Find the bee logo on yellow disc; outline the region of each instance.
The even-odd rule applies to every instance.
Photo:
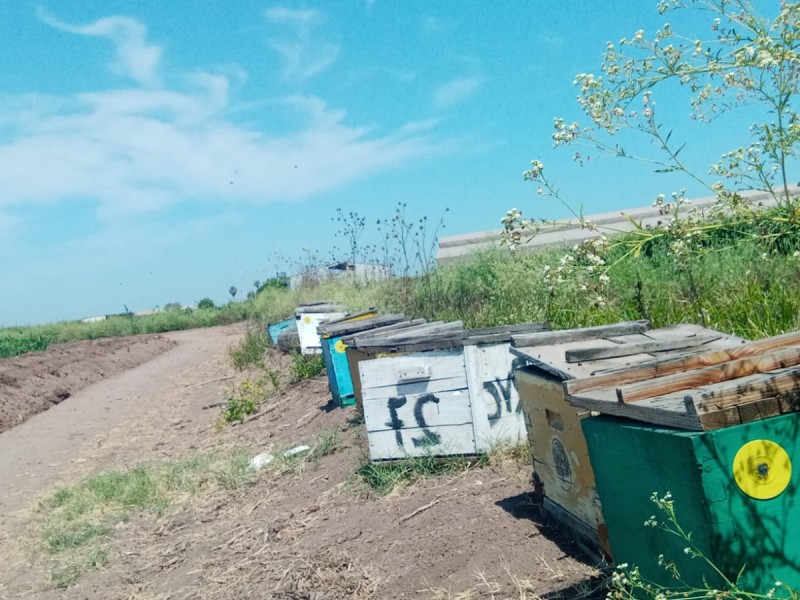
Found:
[[[347,347],[345,343],[340,339],[339,341],[338,339],[334,345],[334,348],[337,353],[345,353]]]
[[[777,443],[767,440],[753,440],[740,448],[733,460],[733,474],[738,487],[748,496],[756,499],[765,500],[773,498],[781,494],[786,488],[791,480],[792,466],[791,461],[786,451]]]
[[[304,323],[306,324],[310,324],[311,322],[311,317],[307,315],[303,318]]]

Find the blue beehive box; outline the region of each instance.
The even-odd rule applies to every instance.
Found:
[[[278,341],[278,336],[282,333],[296,327],[296,318],[292,316],[278,322],[270,323],[267,327],[267,332],[270,340],[273,345],[277,345]]]
[[[376,316],[374,310],[357,315],[351,315],[341,319],[320,325],[318,329],[321,339],[322,353],[328,379],[330,391],[335,402],[341,407],[355,404],[354,388],[346,351],[346,345],[343,338],[354,334],[397,323],[404,320],[404,315],[394,315]]]

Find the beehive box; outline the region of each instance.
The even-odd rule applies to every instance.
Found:
[[[301,305],[295,310],[295,317],[300,344],[301,355],[319,354],[322,352],[320,338],[317,329],[318,325],[324,321],[338,319],[344,317],[346,313],[344,307],[324,302],[318,302],[313,304]]]
[[[683,552],[689,543],[659,529],[643,525],[652,515],[664,520],[649,496],[670,493],[678,523],[692,535],[692,544],[733,581],[741,573],[741,588],[766,595],[778,580],[796,588],[800,585],[800,542],[795,534],[800,524],[798,475],[792,467],[800,458],[797,441],[800,430],[800,333],[791,333],[730,348],[657,360],[588,379],[572,380],[565,385],[569,400],[583,407],[629,417],[625,419],[605,416],[584,420],[583,424],[615,560],[638,566],[644,577],[668,586],[676,584],[658,563],[659,554],[675,563],[684,580],[693,586],[722,585],[718,574],[701,559],[692,559]]]
[[[513,336],[512,353],[518,357],[516,379],[534,464],[534,479],[535,493],[546,515],[562,523],[587,552],[610,559],[611,552],[586,441],[581,428],[581,421],[590,415],[589,409],[577,409],[566,401],[562,383],[577,378],[591,378],[597,373],[692,348],[699,349],[726,347],[742,343],[739,339],[693,325],[651,330],[648,321],[637,321],[605,326]]]
[[[537,323],[472,331],[452,330],[452,324],[427,324],[428,329],[410,333],[401,331],[391,336],[373,337],[368,345],[361,341],[359,349],[372,351],[373,358],[362,360],[358,363],[364,414],[372,460],[398,459],[424,455],[471,455],[487,451],[500,444],[514,444],[525,438],[518,395],[513,383],[513,359],[508,350],[511,333],[523,331],[541,331],[546,325]]]
[[[267,332],[270,340],[273,345],[278,345],[278,338],[280,334],[296,327],[296,318],[294,315],[283,320],[271,323],[267,327]]]
[[[318,327],[329,386],[333,400],[341,407],[355,404],[354,390],[346,352],[347,346],[344,340],[345,336],[352,335],[401,322],[404,318],[403,314],[379,316],[372,310],[361,314],[323,323]]]
[[[363,415],[363,400],[361,389],[360,375],[358,366],[361,361],[375,358],[382,353],[373,351],[369,345],[360,346],[362,340],[367,341],[377,336],[381,336],[402,329],[418,327],[427,323],[426,319],[417,319],[376,328],[372,330],[355,333],[342,338],[345,346],[349,372],[356,404],[359,410]]]

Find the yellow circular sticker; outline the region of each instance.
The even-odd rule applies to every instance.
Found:
[[[792,470],[791,461],[786,451],[777,443],[767,440],[754,440],[741,447],[734,458],[733,463],[733,474],[738,487],[748,496],[757,499],[765,500],[773,498],[781,494],[786,488],[790,482]]]
[[[345,353],[347,346],[343,341],[344,340],[338,339],[334,345],[334,348],[337,353]]]
[[[306,324],[310,324],[311,322],[311,317],[307,315],[303,318],[304,323]]]

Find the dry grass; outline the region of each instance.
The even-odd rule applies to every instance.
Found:
[[[477,583],[473,587],[456,592],[444,587],[431,587],[422,592],[429,595],[430,600],[477,600],[481,599],[502,600],[603,600],[606,596],[606,578],[596,569],[586,566],[582,568],[572,566],[565,570],[548,562],[543,555],[536,560],[540,569],[549,574],[549,580],[520,575],[513,572],[507,565],[503,567],[504,575],[501,579],[488,577],[485,572],[475,572]],[[554,583],[572,580],[578,575],[582,580],[564,589],[553,592],[542,593],[542,587],[552,588]]]

